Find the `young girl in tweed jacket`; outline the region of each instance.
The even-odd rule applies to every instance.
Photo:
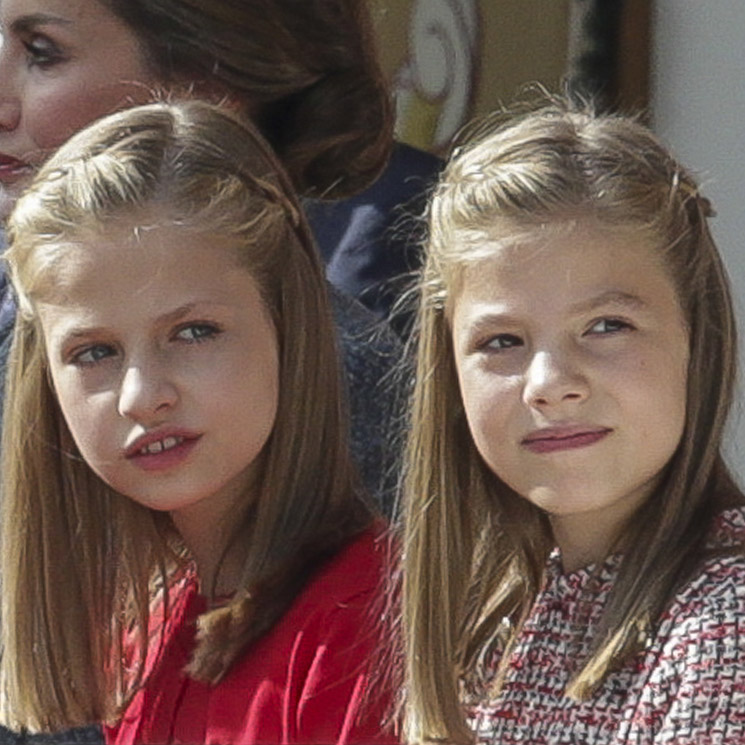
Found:
[[[456,149],[433,196],[418,325],[418,359],[405,485],[404,620],[406,655],[406,731],[409,742],[673,744],[745,743],[745,500],[722,459],[721,442],[735,381],[735,326],[727,276],[708,229],[711,208],[692,177],[645,127],[625,117],[597,115],[557,103],[502,123],[490,121]]]

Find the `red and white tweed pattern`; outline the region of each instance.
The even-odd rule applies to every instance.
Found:
[[[611,557],[593,581],[600,581],[588,607],[583,591],[592,577],[588,569],[563,576],[557,554],[552,555],[546,581],[512,655],[504,689],[498,699],[470,707],[472,725],[479,743],[538,745],[674,745],[745,745],[745,557],[709,560],[694,580],[681,590],[662,617],[644,652],[608,678],[592,699],[579,703],[562,695],[577,660],[582,660],[613,583],[619,558]],[[721,545],[745,541],[745,510],[739,508],[720,515],[711,540]]]

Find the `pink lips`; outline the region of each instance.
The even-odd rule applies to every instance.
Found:
[[[11,183],[29,174],[32,169],[32,165],[8,155],[0,153],[0,182],[7,183]]]
[[[538,454],[551,453],[565,450],[576,449],[590,446],[605,438],[613,430],[603,427],[569,426],[565,427],[552,427],[534,431],[522,440],[522,445],[531,451]]]
[[[173,468],[185,462],[198,443],[201,435],[188,430],[168,428],[150,432],[138,438],[125,450],[125,458],[135,465],[146,471],[161,471]]]

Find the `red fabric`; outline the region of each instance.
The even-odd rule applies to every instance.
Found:
[[[367,690],[369,665],[379,650],[375,616],[379,616],[384,570],[384,547],[378,530],[368,530],[319,569],[276,626],[248,650],[216,687],[197,682],[182,673],[194,646],[194,620],[205,608],[205,599],[197,593],[194,576],[184,580],[166,626],[165,642],[148,651],[147,680],[116,727],[105,729],[107,742],[123,745],[158,743],[268,744],[273,743],[396,743],[392,732],[382,732],[380,722],[390,700],[390,693]]]

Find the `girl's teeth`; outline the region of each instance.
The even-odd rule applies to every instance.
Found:
[[[177,445],[184,440],[182,437],[169,436],[160,441],[158,441],[151,443],[147,446],[143,447],[140,452],[143,454],[156,454],[169,449]]]

